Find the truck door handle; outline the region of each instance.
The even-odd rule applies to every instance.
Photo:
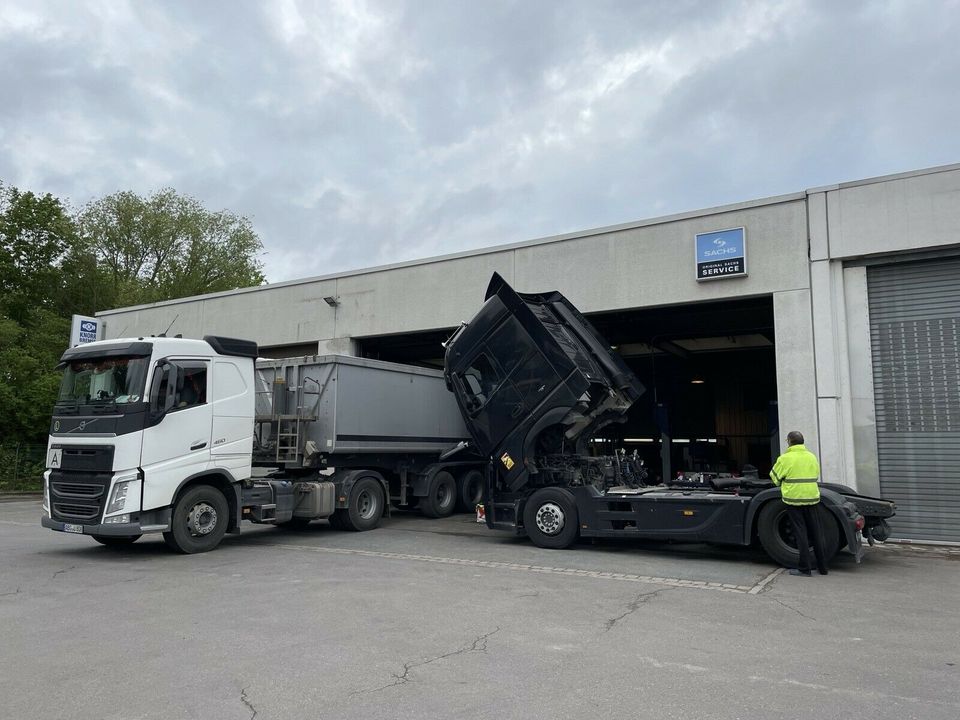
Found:
[[[518,403],[511,412],[510,417],[515,418],[521,414],[523,410],[523,405]]]
[[[198,442],[191,445],[190,450],[193,451],[201,449],[203,449],[207,444],[206,440],[202,442]]]

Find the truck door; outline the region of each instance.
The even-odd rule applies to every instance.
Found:
[[[513,426],[524,410],[522,398],[510,382],[506,378],[505,374],[487,351],[481,351],[470,362],[467,368],[456,376],[466,405],[467,423],[472,426],[473,434],[480,447],[487,448],[496,447]]]
[[[141,468],[144,474],[143,510],[170,505],[175,491],[184,480],[207,470],[210,464],[211,448],[212,407],[208,397],[208,378],[210,361],[198,359],[171,359],[166,361],[161,360],[154,370],[150,393],[151,417],[144,432],[141,454]]]

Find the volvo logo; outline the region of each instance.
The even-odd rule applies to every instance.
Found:
[[[85,429],[86,425],[86,421],[82,421],[78,424],[76,429],[82,431]]]
[[[60,428],[60,421],[58,420],[54,422],[54,432],[59,432]]]

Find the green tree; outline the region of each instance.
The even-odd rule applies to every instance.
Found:
[[[265,280],[257,256],[263,247],[249,220],[226,211],[209,212],[195,199],[164,189],[146,198],[131,192],[120,192],[90,203],[77,217],[82,241],[67,262],[70,277],[83,278],[81,283],[75,283],[68,294],[74,306],[101,309],[146,303],[261,284]]]
[[[41,196],[0,185],[0,442],[43,442],[59,378],[53,370],[69,340],[69,322],[61,313],[65,280],[60,263],[77,243],[76,227],[65,205],[49,194]]]

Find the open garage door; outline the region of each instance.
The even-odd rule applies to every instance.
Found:
[[[890,522],[896,538],[960,542],[960,258],[871,267],[867,269],[880,485],[883,496],[897,502],[897,516]]]
[[[589,314],[589,319],[635,372],[648,390],[629,412],[626,423],[607,427],[597,441],[597,452],[609,452],[613,446],[639,452],[654,477],[674,476],[681,471],[739,472],[752,465],[765,477],[777,453],[776,366],[775,362],[773,306],[770,296],[727,301]],[[443,368],[443,343],[455,329],[357,339],[360,356],[396,362]]]

